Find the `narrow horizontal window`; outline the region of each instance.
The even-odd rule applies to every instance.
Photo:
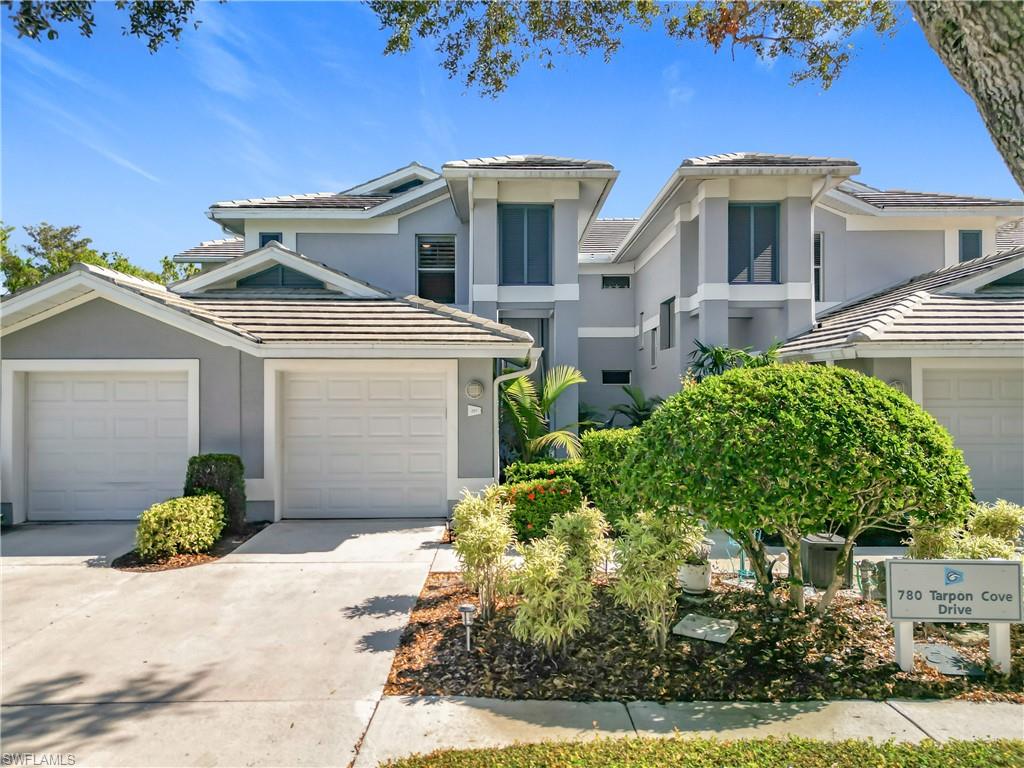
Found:
[[[283,236],[281,232],[259,232],[259,247],[261,248],[266,246],[271,242],[275,241],[279,244],[282,244],[283,240]]]
[[[602,384],[609,385],[629,385],[631,382],[631,370],[602,370]]]
[[[455,300],[456,266],[455,239],[454,235],[417,235],[417,293],[420,297],[443,304],[453,304]]]
[[[628,289],[630,286],[630,275],[602,275],[602,289]]]

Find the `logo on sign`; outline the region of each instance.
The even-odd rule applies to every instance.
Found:
[[[963,583],[965,577],[963,571],[950,567],[946,567],[944,571],[944,579],[945,585],[953,585]]]

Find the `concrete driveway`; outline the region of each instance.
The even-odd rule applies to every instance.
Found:
[[[222,561],[187,569],[155,573],[128,573],[88,565],[94,556],[47,556],[42,541],[34,544],[35,555],[13,555],[20,530],[0,540],[3,596],[3,705],[1,722],[3,751],[75,756],[75,765],[177,766],[212,765],[348,765],[380,697],[400,634],[431,565],[442,527],[434,521],[397,521],[298,521],[273,524]]]

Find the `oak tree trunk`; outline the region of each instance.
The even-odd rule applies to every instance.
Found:
[[[910,5],[929,42],[956,80],[973,99],[997,148],[1019,186],[1024,187],[1024,3],[1014,0],[1005,2],[950,0],[908,0]]]

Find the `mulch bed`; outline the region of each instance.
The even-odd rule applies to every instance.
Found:
[[[143,572],[163,571],[191,567],[214,561],[230,553],[269,524],[264,521],[247,523],[243,532],[239,534],[226,534],[218,540],[210,552],[194,554],[178,554],[165,559],[154,561],[144,561],[135,549],[118,557],[111,563],[111,567],[122,571]]]
[[[563,657],[552,660],[536,647],[516,641],[510,632],[515,602],[505,600],[490,623],[477,622],[473,629],[473,651],[465,651],[465,636],[457,608],[460,603],[478,601],[456,573],[433,573],[428,578],[397,651],[385,692],[394,695],[459,695],[519,699],[618,700],[747,700],[756,701],[907,698],[949,698],[1024,702],[1024,625],[1012,626],[1013,670],[1009,677],[991,673],[984,678],[946,677],[926,666],[919,657],[914,672],[904,673],[895,665],[893,631],[881,604],[865,602],[855,595],[840,593],[826,618],[768,610],[752,591],[724,584],[717,575],[709,600],[699,604],[680,597],[679,617],[691,612],[738,620],[740,628],[725,646],[673,636],[663,654],[650,645],[635,617],[615,604],[606,584],[597,586],[589,630],[573,642]],[[985,665],[988,643],[966,644],[944,637],[966,657]],[[952,626],[930,627],[931,640]]]

